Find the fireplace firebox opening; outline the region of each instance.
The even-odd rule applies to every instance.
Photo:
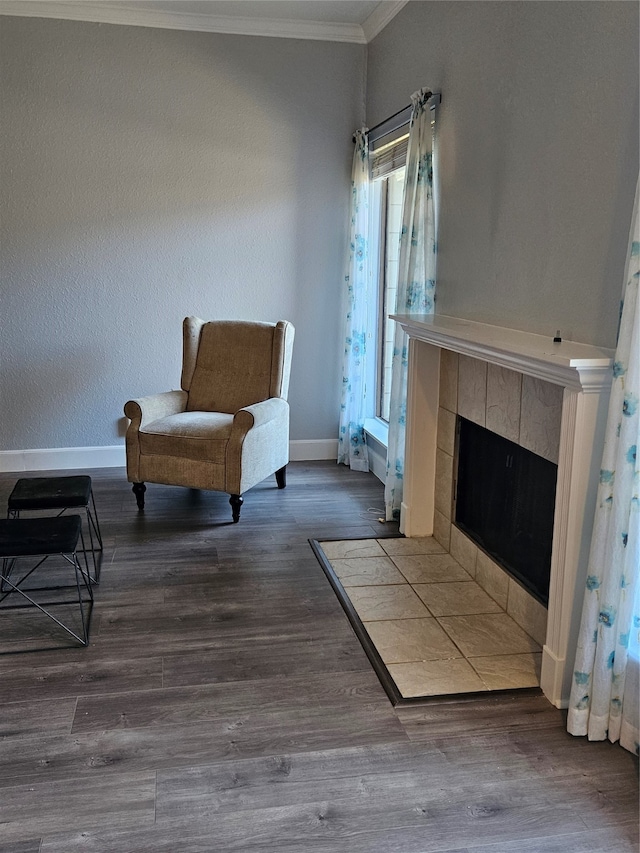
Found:
[[[457,420],[457,473],[454,486],[454,519],[456,525],[539,601],[548,606],[557,472],[557,465],[485,428],[459,416]]]

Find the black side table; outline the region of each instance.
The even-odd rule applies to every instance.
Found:
[[[101,564],[96,555],[103,549],[102,538],[92,488],[91,478],[86,475],[71,476],[26,478],[20,478],[9,496],[7,518],[18,519],[23,511],[50,510],[58,510],[57,516],[61,516],[67,509],[84,509],[86,516],[86,524],[89,540],[89,550],[83,547],[85,563],[91,582],[98,584]],[[88,571],[87,550],[91,552],[93,561],[93,575]]]
[[[51,619],[84,646],[88,646],[89,626],[93,602],[93,591],[88,576],[82,569],[78,560],[78,540],[82,540],[82,521],[80,515],[19,519],[0,519],[0,584],[2,589],[0,603],[16,593],[28,602],[10,607],[35,607]],[[77,599],[37,602],[33,595],[37,590],[23,586],[28,578],[36,572],[43,573],[48,558],[55,555],[63,557],[63,565],[72,565],[75,583],[59,587],[39,587],[38,590],[76,587]],[[78,603],[80,613],[81,627],[79,631],[61,621],[48,608],[57,605],[67,605]],[[35,565],[28,559],[29,567],[24,567],[24,558],[36,559]],[[83,587],[87,592],[87,598],[83,600]]]

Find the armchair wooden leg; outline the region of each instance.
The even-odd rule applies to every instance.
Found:
[[[132,490],[136,498],[137,503],[139,511],[144,509],[144,494],[146,491],[146,485],[142,482],[137,482],[132,485]]]
[[[275,475],[278,489],[284,489],[286,486],[286,465],[282,467],[282,468],[275,472]]]
[[[231,495],[229,502],[232,508],[232,514],[233,522],[236,523],[239,521],[241,507],[244,501],[244,499],[239,495]]]

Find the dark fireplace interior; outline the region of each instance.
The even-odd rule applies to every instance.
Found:
[[[557,465],[466,419],[458,417],[458,463],[455,510],[455,524],[544,605],[548,605]]]

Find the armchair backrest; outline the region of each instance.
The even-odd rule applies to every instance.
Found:
[[[196,317],[186,317],[183,324],[183,364],[181,386],[188,394],[187,411],[214,411],[232,413],[243,407],[274,397],[287,398],[288,391],[294,330],[292,324],[286,321],[274,323],[239,321],[216,321],[206,322]]]

